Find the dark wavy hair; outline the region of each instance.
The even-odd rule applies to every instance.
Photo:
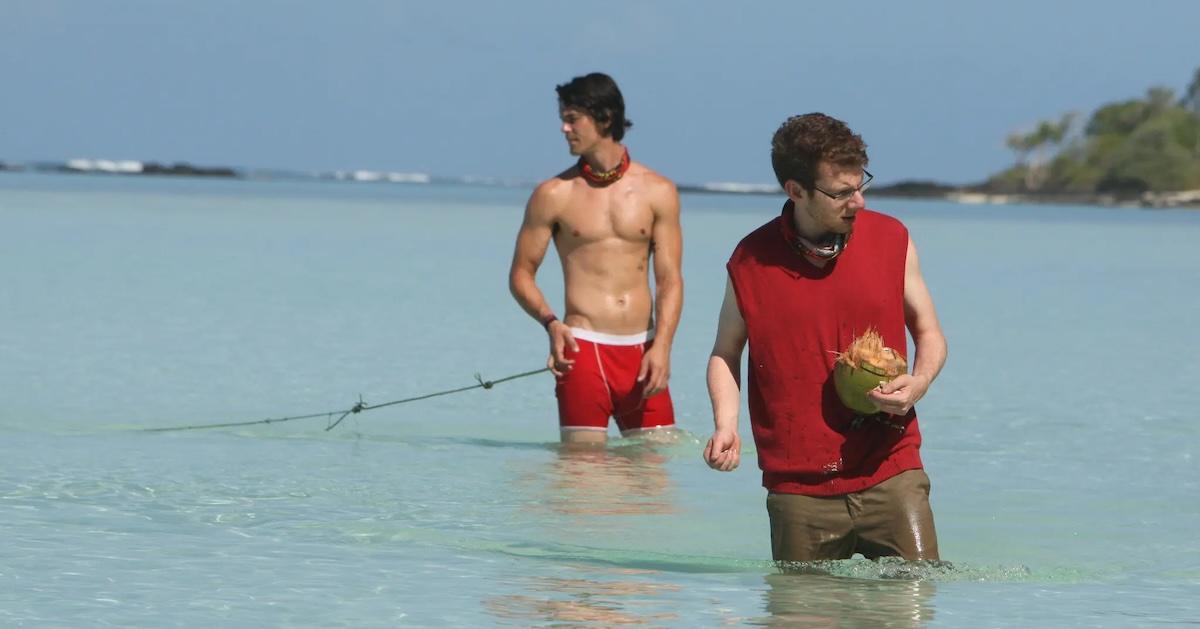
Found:
[[[813,192],[818,173],[818,165],[822,160],[847,168],[865,168],[868,162],[866,145],[860,135],[856,134],[842,121],[821,113],[810,113],[790,117],[779,127],[772,138],[771,159],[775,174],[781,186],[788,180],[796,180],[806,191]]]
[[[601,73],[591,73],[586,75],[573,78],[570,82],[556,86],[560,107],[569,107],[576,108],[585,112],[596,121],[602,135],[609,136],[620,142],[633,123],[625,118],[625,106],[623,97],[615,81],[608,75]]]

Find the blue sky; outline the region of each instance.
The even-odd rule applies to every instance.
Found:
[[[554,85],[596,69],[619,80],[634,127],[626,138],[633,156],[680,182],[728,181],[770,182],[769,138],[787,115],[820,110],[845,120],[868,140],[873,171],[882,182],[919,178],[961,183],[979,180],[1012,162],[1003,140],[1008,133],[1071,110],[1087,113],[1102,103],[1140,96],[1154,84],[1183,90],[1200,62],[1200,1],[1175,0],[1135,3],[1119,0],[968,2],[945,0],[901,2],[523,2],[393,1],[291,2],[280,0],[0,0],[0,73],[5,82],[0,105],[0,161],[112,158],[307,170],[371,169],[538,180],[571,163],[558,130]]]

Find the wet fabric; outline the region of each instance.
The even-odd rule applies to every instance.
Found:
[[[904,472],[866,490],[838,496],[820,497],[794,494],[772,493],[766,498],[770,523],[773,558],[777,561],[806,561],[847,559],[857,553],[869,559],[887,556],[898,556],[908,560],[935,560],[939,558],[936,533],[929,501],[930,483],[925,471],[918,469]]]
[[[614,418],[623,436],[642,430],[671,426],[675,423],[673,405],[668,388],[651,397],[643,399],[644,383],[636,381],[644,353],[654,344],[646,333],[635,335],[611,335],[573,328],[572,332],[579,348],[578,352],[566,350],[566,357],[575,361],[572,368],[556,380],[555,390],[558,403],[560,428],[567,430],[607,430],[609,418]]]

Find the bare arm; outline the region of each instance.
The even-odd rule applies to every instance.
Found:
[[[881,385],[878,393],[874,392],[870,394],[883,411],[898,415],[906,414],[925,394],[942,369],[947,357],[947,344],[938,319],[930,293],[921,273],[916,248],[910,238],[908,244],[905,268],[904,305],[906,326],[913,338],[916,353],[911,375],[903,375],[888,383]]]
[[[546,322],[554,313],[536,282],[536,273],[543,260],[553,234],[554,225],[557,218],[557,206],[552,188],[544,183],[535,190],[527,204],[523,221],[518,233],[509,276],[510,292],[524,311],[540,322]],[[560,321],[555,320],[546,326],[550,347],[547,367],[557,376],[561,376],[575,362],[565,357],[565,349],[569,347],[575,351],[579,349],[568,327]]]
[[[655,200],[655,218],[652,235],[654,245],[653,256],[656,289],[655,308],[655,340],[670,346],[680,319],[683,297],[683,282],[681,270],[682,244],[679,195],[674,185],[666,182],[660,199]]]
[[[910,239],[907,252],[904,301],[906,324],[914,340],[916,355],[912,372],[915,377],[925,379],[927,388],[940,373],[948,354],[947,344],[938,319],[931,296],[920,269],[916,248]]]
[[[534,191],[527,203],[522,224],[518,233],[509,276],[510,291],[521,308],[535,319],[541,321],[553,312],[535,281],[537,271],[542,263],[552,237],[556,214],[553,207],[553,196],[544,183]]]
[[[653,259],[656,291],[654,345],[644,356],[638,377],[638,382],[644,382],[643,395],[647,397],[654,395],[666,388],[670,373],[670,350],[681,313],[683,294],[683,283],[681,271],[682,242],[680,220],[680,205],[679,196],[674,184],[664,179],[657,183],[651,203],[655,215],[652,229]]]
[[[738,416],[740,404],[741,356],[747,341],[747,330],[739,309],[731,281],[727,280],[725,294],[720,312],[716,337],[707,368],[707,384],[712,406],[714,422],[714,432],[704,449],[703,456],[710,467],[723,471],[730,471],[738,466],[740,459],[740,437],[738,433]]]

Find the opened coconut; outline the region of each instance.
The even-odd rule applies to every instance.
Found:
[[[872,414],[880,411],[875,403],[866,394],[881,384],[891,380],[907,371],[907,361],[892,348],[886,347],[882,338],[874,328],[868,328],[863,334],[854,340],[844,352],[838,353],[834,371],[834,384],[840,399],[849,408],[862,414]]]

